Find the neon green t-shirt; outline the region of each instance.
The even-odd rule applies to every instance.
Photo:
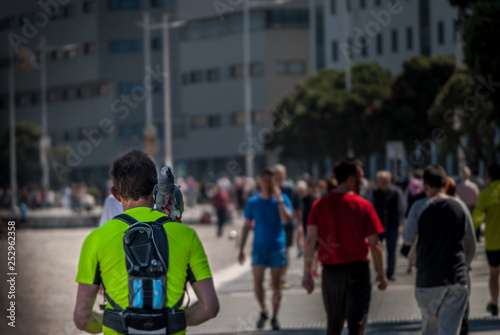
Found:
[[[90,233],[85,240],[81,251],[76,282],[81,283],[98,285],[102,282],[106,289],[107,293],[118,305],[124,309],[128,306],[128,276],[126,268],[123,240],[124,232],[130,227],[125,222],[118,220],[110,220]],[[173,222],[168,222],[163,225],[167,233],[169,245],[169,267],[167,275],[167,307],[173,307],[181,298],[184,291],[186,281],[194,282],[212,277],[206,254],[196,232],[191,228],[181,223]],[[164,214],[146,207],[137,207],[124,212],[140,222],[147,222],[154,221]],[[119,334],[115,331],[103,326],[104,335]],[[186,334],[184,330],[176,334]],[[106,308],[112,308],[108,303]]]

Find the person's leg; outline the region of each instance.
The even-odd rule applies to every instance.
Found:
[[[499,281],[500,275],[500,266],[498,266],[494,267],[490,266],[489,287],[491,299],[491,301],[493,304],[498,306],[500,287]]]
[[[422,317],[422,335],[439,335],[438,321],[437,317],[440,308],[442,304],[442,291],[446,287],[426,288],[421,288],[417,287],[415,290],[415,297],[421,311]]]
[[[290,257],[289,259],[290,248],[293,246],[293,238],[294,228],[292,223],[290,223],[285,226],[286,242],[286,254],[287,264],[289,264]],[[283,268],[282,272],[281,277],[282,288],[286,289],[290,288],[286,280],[286,276],[288,268],[288,265]]]
[[[322,292],[324,304],[327,315],[327,335],[341,335],[346,317],[346,305],[347,275],[335,273],[335,271],[329,267],[323,267],[322,276]]]
[[[217,217],[217,236],[219,236],[219,238],[222,234],[222,227],[223,223],[222,210],[219,208],[218,207],[216,211]]]
[[[283,271],[283,267],[277,267],[275,268],[271,268],[271,280],[273,293],[272,300],[273,310],[272,319],[277,318],[279,310],[281,298],[282,297],[281,292],[281,275]]]
[[[467,286],[456,284],[454,285],[450,285],[446,287],[446,293],[444,297],[443,302],[438,315],[439,335],[455,335],[459,332],[463,316],[468,303],[468,290]]]
[[[364,334],[366,326],[369,307],[371,294],[370,271],[368,265],[360,264],[354,264],[351,272],[348,276],[347,301],[346,305],[347,313],[347,318],[349,333],[351,335],[357,335]]]
[[[255,296],[260,307],[262,312],[267,313],[267,308],[265,304],[265,293],[263,285],[264,275],[266,267],[261,265],[257,265],[252,267],[253,271],[254,283],[254,290]]]
[[[387,269],[386,274],[388,279],[393,279],[394,277],[395,266],[396,258],[396,253],[397,241],[399,233],[398,227],[394,227],[387,230],[386,248],[387,248]]]

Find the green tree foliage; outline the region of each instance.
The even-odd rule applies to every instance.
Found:
[[[365,156],[375,149],[367,139],[374,136],[377,131],[368,122],[367,108],[372,101],[387,91],[391,77],[390,73],[375,63],[355,63],[352,68],[352,88],[350,92],[345,91],[345,81],[344,72],[336,69],[323,69],[308,77],[298,85],[278,103],[276,108],[281,112],[285,112],[294,116],[293,121],[289,123],[283,131],[277,132],[272,142],[268,144],[267,149],[281,147],[283,156],[298,158],[309,164],[314,161],[321,162],[324,157],[336,157],[345,156],[350,146],[358,156]]]
[[[493,81],[497,82],[500,81],[500,55],[498,45],[500,38],[500,1],[496,0],[450,0],[450,3],[460,9],[460,26],[462,30],[462,36],[464,43],[464,48],[465,62],[470,69],[481,75],[486,76],[492,75]],[[491,98],[497,109],[500,109],[500,89],[497,89]]]
[[[376,136],[369,140],[374,143],[381,149],[387,140],[403,141],[407,150],[412,150],[415,146],[415,142],[431,137],[431,128],[428,117],[428,111],[440,89],[448,80],[454,71],[455,63],[453,56],[438,56],[434,58],[429,58],[422,56],[414,56],[404,61],[402,73],[396,77],[391,84],[390,93],[375,101],[370,108],[369,124],[377,129]]]
[[[438,126],[446,132],[447,140],[442,145],[442,149],[451,152],[459,146],[464,150],[469,165],[478,166],[480,160],[487,164],[496,161],[496,154],[500,154],[500,145],[494,145],[495,128],[499,126],[493,102],[491,98],[493,88],[486,85],[487,80],[476,75],[474,71],[464,68],[456,71],[444,86],[438,95],[429,111],[429,117],[433,125]],[[468,139],[467,144],[460,140],[461,136]]]
[[[15,123],[16,136],[17,180],[20,187],[24,186],[30,183],[40,182],[41,171],[40,164],[40,140],[42,133],[41,128],[34,124],[23,121]],[[0,138],[0,159],[3,164],[0,164],[0,185],[10,185],[10,151],[9,128],[7,127]]]

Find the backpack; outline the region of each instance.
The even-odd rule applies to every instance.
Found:
[[[128,277],[129,301],[129,306],[124,309],[114,302],[105,290],[105,297],[113,309],[104,309],[103,325],[125,335],[173,334],[186,329],[185,311],[180,310],[184,296],[177,302],[173,308],[167,308],[167,274],[169,266],[169,255],[168,236],[162,224],[171,221],[169,217],[163,216],[152,222],[140,222],[125,213],[113,217],[126,223],[130,226],[124,233],[123,240]]]

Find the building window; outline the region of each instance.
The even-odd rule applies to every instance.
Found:
[[[127,125],[124,125],[120,126],[119,131],[119,135],[120,137],[129,138],[143,138],[144,131],[144,127],[142,125],[138,124],[131,124]]]
[[[96,1],[95,0],[91,0],[89,1],[85,1],[83,4],[83,12],[86,13],[92,13],[96,11],[97,7]]]
[[[190,72],[190,83],[196,84],[197,83],[201,83],[203,80],[203,71],[201,70],[195,70]]]
[[[241,64],[237,65],[235,65],[231,66],[230,71],[230,77],[233,78],[239,78],[243,77],[244,72],[243,65]]]
[[[264,66],[263,62],[254,62],[250,64],[250,72],[251,76],[258,76],[263,74],[264,72]]]
[[[76,98],[76,89],[74,88],[67,88],[63,90],[63,100],[70,100]]]
[[[118,84],[118,95],[125,94],[131,94],[134,87],[142,87],[142,82],[123,82]]]
[[[66,50],[65,50],[64,54],[64,58],[67,59],[72,59],[76,58],[77,54],[77,48],[78,47],[74,46],[70,48]]]
[[[276,73],[279,75],[283,75],[292,74],[290,75],[304,74],[306,70],[305,67],[305,62],[303,61],[277,61],[276,66]]]
[[[261,124],[265,122],[265,118],[264,111],[260,110],[255,110],[253,111],[252,112],[252,123],[255,124]]]
[[[154,38],[152,41],[152,49],[155,50],[162,50],[163,48],[163,39],[161,38]]]
[[[95,53],[97,50],[97,43],[95,42],[86,42],[84,46],[84,53],[88,55],[89,54]]]
[[[406,46],[407,50],[412,50],[413,48],[413,34],[412,27],[407,27],[406,32]]]
[[[88,98],[90,96],[90,92],[89,87],[85,86],[82,86],[78,88],[77,94],[78,98]]]
[[[335,15],[337,13],[336,8],[336,0],[330,0],[330,11],[331,15]]]
[[[205,127],[207,122],[207,118],[204,116],[193,116],[192,118],[191,116],[190,124],[192,129],[199,129]]]
[[[392,52],[396,53],[397,51],[398,53],[398,34],[397,30],[392,30],[391,35],[391,44]]]
[[[115,40],[109,42],[109,51],[114,53],[117,52],[133,52],[142,51],[142,41],[140,40]]]
[[[65,7],[64,8],[64,17],[68,18],[76,16],[76,6],[74,5],[70,5]]]
[[[58,97],[57,96],[57,92],[53,90],[47,93],[47,102],[50,103],[56,102]]]
[[[349,11],[350,13],[351,9],[351,1],[349,0],[345,0],[346,2],[346,7],[347,11]]]
[[[209,115],[208,118],[208,127],[210,128],[214,128],[221,127],[222,123],[222,119],[220,115]]]
[[[5,57],[0,60],[0,69],[2,69],[9,68],[10,66],[10,59],[9,57]]]
[[[361,9],[365,9],[366,7],[366,0],[360,0],[360,7]]]
[[[98,95],[100,96],[104,96],[108,94],[109,90],[109,85],[104,83],[98,85]],[[142,86],[142,83],[141,84]]]
[[[60,49],[58,50],[56,50],[52,51],[52,60],[62,60],[64,58],[64,54],[65,54],[64,50]]]
[[[231,124],[233,125],[240,126],[245,124],[245,112],[241,111],[242,112],[238,112],[232,113],[231,118]]]
[[[163,7],[164,5],[164,0],[151,0],[151,7]]]
[[[445,38],[444,33],[445,35],[444,28],[444,23],[443,21],[439,21],[438,24],[438,43],[439,45],[443,45],[445,42]]]
[[[108,2],[108,6],[109,10],[121,10],[136,9],[140,9],[141,7],[141,0],[109,0]]]
[[[361,45],[361,54],[364,58],[368,57],[368,47],[366,39],[363,35],[360,39]]]
[[[338,60],[338,42],[336,41],[332,41],[331,46],[332,60],[333,62],[337,62]]]
[[[212,82],[219,81],[220,79],[220,70],[217,68],[211,68],[206,71],[206,77],[208,82]]]
[[[382,33],[379,33],[376,37],[376,45],[377,55],[382,55],[383,53],[383,38]]]

